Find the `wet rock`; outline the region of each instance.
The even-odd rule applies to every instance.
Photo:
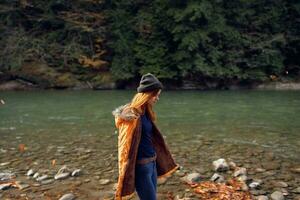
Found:
[[[255,171],[259,173],[265,172],[266,170],[262,168],[256,168]]]
[[[109,179],[100,179],[99,182],[101,185],[105,185],[111,182],[110,181]]]
[[[285,199],[282,193],[283,192],[276,191],[271,194],[271,199],[274,200],[284,200]]]
[[[64,195],[58,200],[74,200],[76,198],[74,194],[70,193]]]
[[[28,184],[23,183],[19,183],[18,186],[20,190],[26,189],[27,188],[31,186]]]
[[[289,191],[288,193],[287,189],[283,188],[281,188],[281,191],[284,196],[285,196],[289,195]]]
[[[260,183],[258,182],[253,182],[249,184],[249,187],[252,189],[258,189],[260,187]]]
[[[87,183],[91,181],[90,179],[85,179],[84,182]]]
[[[185,175],[185,173],[180,171],[176,171],[176,175],[178,175],[180,177],[184,177]]]
[[[211,181],[219,183],[223,183],[225,180],[223,176],[216,173],[214,174],[213,175],[210,179]]]
[[[246,168],[237,168],[233,174],[234,177],[242,176],[243,175],[247,175],[247,171]]]
[[[294,173],[299,173],[300,175],[300,167],[295,167],[297,168],[291,168],[290,171],[292,171]]]
[[[278,181],[280,182],[275,182],[274,185],[276,187],[284,188],[288,187],[288,184],[282,181]]]
[[[232,161],[231,160],[228,164],[230,169],[232,170],[236,169],[237,166],[236,163],[235,163]]]
[[[77,169],[73,171],[71,175],[72,176],[79,176],[81,173],[81,169]]]
[[[5,163],[0,163],[0,166],[5,166],[10,164],[10,162],[3,162]]]
[[[65,165],[61,168],[60,168],[56,175],[54,177],[55,181],[56,180],[64,179],[70,176],[70,169]]]
[[[16,177],[15,174],[9,171],[4,172],[0,173],[0,181],[3,181],[10,180]]]
[[[215,171],[227,171],[229,169],[229,165],[227,164],[226,160],[221,158],[222,159],[220,159],[213,161],[213,166]]]
[[[39,177],[39,173],[37,172],[33,175],[33,179],[34,177],[35,179]]]
[[[300,187],[297,188],[292,191],[292,192],[298,194],[300,194]]]
[[[57,173],[58,174],[63,173],[70,172],[70,169],[65,165],[62,167],[61,167]]]
[[[238,180],[242,182],[246,182],[248,179],[249,178],[245,175],[240,175],[242,176],[238,176],[237,179]]]
[[[63,172],[65,173],[60,173],[55,175],[54,178],[55,180],[59,180],[64,179],[68,177],[69,177],[70,173],[68,172]]]
[[[184,180],[189,183],[199,182],[201,179],[200,174],[198,173],[193,173],[189,174],[187,176],[183,177]]]
[[[28,170],[28,171],[26,175],[29,176],[35,175],[34,174],[34,173],[33,169],[32,169]]]
[[[41,176],[35,179],[38,181],[39,181],[39,182],[44,180],[48,178],[48,175],[45,175]]]
[[[54,182],[54,179],[47,179],[49,180],[45,180],[41,181],[41,184],[44,185],[50,184]]]
[[[266,200],[270,199],[266,196],[262,195],[260,196],[259,196],[255,199],[260,200]]]

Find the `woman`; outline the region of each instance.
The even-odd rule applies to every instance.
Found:
[[[134,194],[135,188],[138,195],[141,200],[156,200],[156,188],[157,178],[164,178],[176,171],[179,166],[175,162],[166,144],[162,135],[158,129],[155,122],[156,116],[153,110],[154,104],[158,101],[162,86],[161,82],[153,75],[149,73],[142,76],[139,87],[137,89],[138,93],[134,97],[130,103],[120,107],[113,111],[116,126],[119,130],[118,143],[118,153],[119,175],[118,182],[116,190],[115,199],[118,200],[130,199]]]

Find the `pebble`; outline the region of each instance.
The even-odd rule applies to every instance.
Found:
[[[55,180],[58,180],[67,178],[70,174],[69,172],[63,172],[65,173],[56,174],[54,177]]]
[[[288,184],[282,181],[278,181],[280,182],[276,182],[274,185],[277,187],[281,187],[284,188],[288,187]]]
[[[38,181],[39,181],[39,182],[44,180],[48,178],[48,175],[45,175],[41,176],[35,179]]]
[[[34,177],[35,179],[39,177],[39,173],[37,172],[33,175],[33,179]]]
[[[27,176],[32,176],[34,173],[33,169],[31,169],[27,172]]]
[[[101,185],[105,185],[111,182],[110,181],[109,179],[100,179],[99,182]]]
[[[7,171],[7,172],[0,173],[0,181],[10,180],[11,179],[15,177],[15,174],[10,172],[11,171]]]
[[[282,193],[278,191],[276,191],[271,194],[271,199],[274,200],[284,200],[285,199]]]
[[[5,163],[0,163],[0,166],[5,166],[10,164],[10,162],[3,162]]]
[[[77,169],[73,171],[71,175],[72,176],[79,176],[81,172],[81,169]]]
[[[297,188],[292,191],[294,193],[300,194],[300,187]]]
[[[265,172],[266,170],[262,168],[256,168],[255,171],[259,173]]]
[[[297,168],[292,168],[291,171],[295,173],[300,173],[300,167],[295,167]]]
[[[236,179],[242,182],[246,182],[248,179],[249,178],[245,175],[242,175],[240,176]]]
[[[27,188],[31,186],[28,184],[24,184],[26,183],[22,184],[19,184],[19,189],[21,189],[22,190]]]
[[[232,170],[236,169],[237,166],[236,163],[235,163],[232,161],[231,160],[228,164],[230,169]]]
[[[256,189],[260,187],[260,183],[256,182],[253,182],[249,184],[249,187],[252,189]]]
[[[216,173],[214,174],[213,175],[210,179],[210,180],[214,182],[221,183],[225,181],[225,180],[223,176]]]
[[[64,195],[58,200],[72,200],[76,198],[75,195],[71,194],[73,193],[69,193]]]
[[[44,185],[50,184],[54,182],[54,179],[47,179],[49,180],[45,180],[41,181],[41,184]]]
[[[257,200],[268,200],[269,198],[267,196],[263,195],[259,196],[258,195]]]
[[[214,170],[217,171],[227,171],[229,169],[229,165],[227,163],[225,159],[221,158],[220,159],[213,161]]]
[[[91,181],[90,179],[85,179],[84,182],[87,183]]]
[[[233,174],[234,177],[242,176],[243,175],[247,175],[247,171],[246,168],[242,168],[244,167],[240,168],[237,168]]]
[[[191,173],[186,176],[182,178],[186,181],[186,182],[191,183],[199,182],[201,179],[200,174],[198,173]]]

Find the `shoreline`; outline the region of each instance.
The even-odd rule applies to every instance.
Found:
[[[218,90],[222,91],[229,90],[235,91],[236,90],[269,90],[286,91],[284,90],[300,91],[300,82],[292,81],[294,82],[272,82],[256,84],[241,85],[235,84],[237,85],[230,85],[220,88],[212,86],[213,87],[207,87],[196,85],[196,83],[191,83],[180,86],[166,86],[164,90],[175,91],[189,91],[193,90],[210,91],[214,90],[218,91]],[[0,91],[29,91],[52,90],[67,91],[71,91],[96,90],[94,91],[101,90],[132,90],[136,88],[132,85],[128,85],[124,87],[120,88],[116,87],[116,83],[112,83],[98,87],[94,87],[88,82],[82,84],[74,87],[52,87],[44,88],[38,85],[35,85],[29,82],[26,82],[22,80],[11,80],[6,82],[0,83]]]

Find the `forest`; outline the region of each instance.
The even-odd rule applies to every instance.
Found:
[[[0,43],[1,47],[0,56],[0,83],[16,80],[20,83],[45,88],[87,88],[102,89],[129,88],[137,82],[142,74],[150,72],[156,75],[168,88],[194,86],[205,89],[209,88],[227,88],[232,85],[255,85],[259,83],[278,82],[299,82],[300,76],[300,62],[299,58],[300,40],[300,2],[295,0],[233,0],[229,1],[219,0],[152,0],[77,0],[73,1],[63,0],[50,0],[46,2],[39,0],[0,0]]]

